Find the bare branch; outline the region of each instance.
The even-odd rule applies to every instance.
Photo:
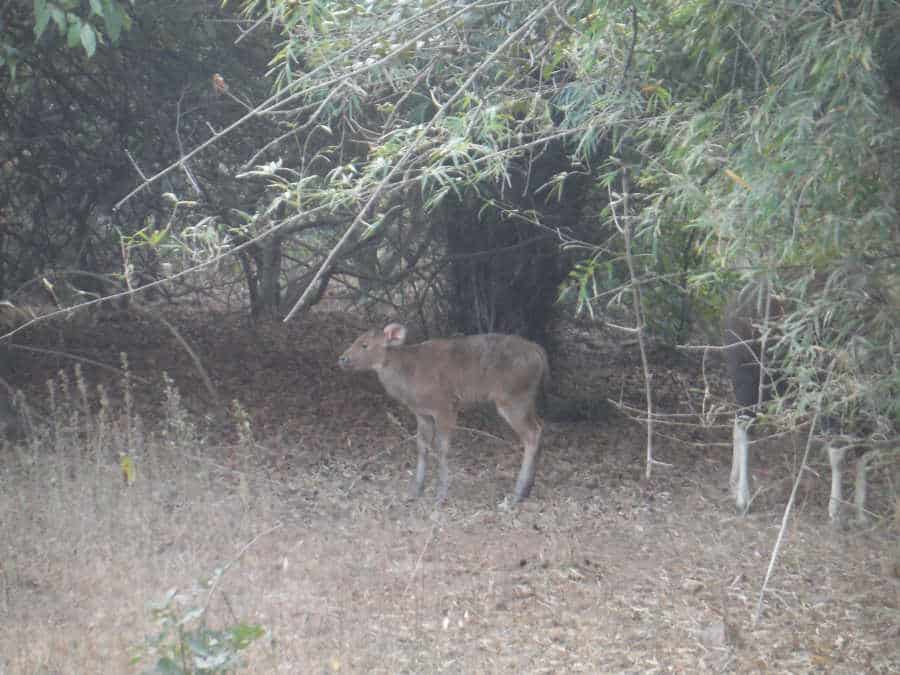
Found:
[[[647,435],[646,446],[646,465],[645,474],[647,479],[651,478],[652,466],[657,463],[653,456],[653,433],[654,427],[653,394],[651,383],[651,375],[644,337],[645,321],[642,304],[642,296],[637,273],[635,268],[632,247],[630,215],[628,211],[629,191],[627,168],[622,167],[622,215],[621,223],[615,206],[618,200],[614,199],[611,186],[607,186],[610,198],[610,207],[615,226],[623,236],[625,248],[625,256],[631,283],[633,310],[636,324],[634,330],[637,335],[641,358],[644,378],[646,406],[646,431]]]
[[[809,455],[813,442],[815,432],[821,413],[824,396],[829,387],[836,363],[836,359],[831,361],[828,367],[826,379],[819,393],[818,402],[814,412],[799,470],[797,472],[790,496],[784,510],[781,526],[771,555],[769,564],[760,590],[756,610],[752,622],[755,627],[760,620],[763,607],[763,603],[768,584],[774,570],[775,563],[786,533],[789,518],[801,480],[807,468]]]

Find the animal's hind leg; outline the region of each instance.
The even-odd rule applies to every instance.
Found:
[[[877,451],[870,449],[858,459],[856,469],[855,488],[854,499],[856,523],[861,526],[867,524],[868,520],[866,515],[865,506],[867,495],[867,474],[869,462],[877,456]]]
[[[539,455],[539,447],[542,430],[542,424],[535,411],[533,401],[514,401],[512,402],[497,402],[497,410],[516,432],[524,446],[523,460],[515,488],[515,501],[520,502],[528,497],[533,486]]]
[[[443,504],[448,494],[450,480],[449,471],[448,456],[450,440],[452,432],[456,425],[456,415],[454,413],[440,416],[435,418],[435,427],[436,445],[439,455],[439,485],[436,502],[438,504]]]

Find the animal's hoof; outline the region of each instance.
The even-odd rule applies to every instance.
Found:
[[[530,485],[517,486],[514,497],[514,503],[518,504],[525,500],[529,497],[531,491],[532,485],[528,484]]]
[[[749,493],[744,494],[738,493],[733,495],[735,506],[735,511],[738,516],[746,516],[750,512],[751,500]]]

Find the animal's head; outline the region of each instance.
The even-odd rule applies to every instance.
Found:
[[[342,369],[357,370],[363,370],[378,369],[384,364],[388,349],[392,347],[402,346],[405,342],[407,333],[405,327],[396,323],[391,323],[382,330],[373,329],[359,336],[354,342],[339,358],[338,364]]]

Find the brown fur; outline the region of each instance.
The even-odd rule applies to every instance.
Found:
[[[436,447],[439,451],[441,484],[437,499],[442,502],[448,492],[449,476],[447,454],[451,434],[456,425],[459,408],[468,403],[491,401],[518,435],[525,448],[522,466],[516,486],[515,501],[527,498],[533,484],[538,456],[542,424],[536,413],[535,404],[542,383],[548,373],[547,355],[541,346],[517,336],[492,334],[433,340],[414,345],[405,345],[406,328],[398,324],[390,324],[382,330],[374,329],[363,334],[340,357],[339,364],[343,369],[375,371],[388,394],[408,407],[417,417],[418,466],[411,488],[412,496],[420,496],[424,486],[427,449]]]

